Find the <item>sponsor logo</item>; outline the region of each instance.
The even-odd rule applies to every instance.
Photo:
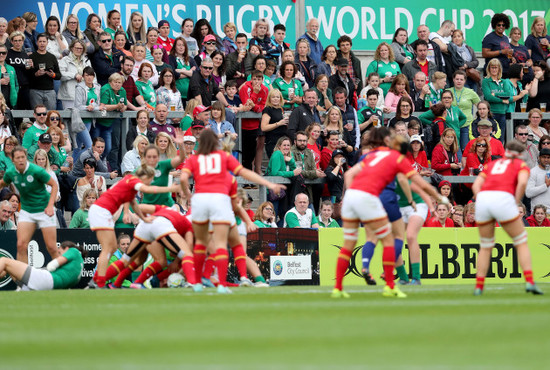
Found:
[[[281,274],[283,271],[283,265],[281,261],[277,260],[276,260],[273,265],[273,271],[275,275],[281,275]]]

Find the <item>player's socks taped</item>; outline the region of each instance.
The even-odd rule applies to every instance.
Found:
[[[363,246],[362,251],[362,263],[363,269],[369,270],[375,248],[375,244],[371,241],[367,241]]]
[[[495,238],[494,236],[491,238],[480,237],[480,247],[483,248],[491,248],[494,246],[495,242]]]
[[[344,236],[344,240],[348,240],[355,241],[358,239],[358,228],[343,228]]]
[[[344,276],[349,266],[349,261],[352,255],[352,251],[348,250],[342,247],[338,256],[337,262],[336,273],[336,281],[335,288],[341,291],[343,288],[342,284]]]
[[[512,239],[513,239],[513,244],[514,246],[518,246],[522,244],[527,242],[527,233],[524,229],[524,231]]]

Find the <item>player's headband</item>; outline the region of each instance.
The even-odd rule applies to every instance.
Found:
[[[520,153],[517,151],[506,149],[505,153],[505,157],[510,158],[514,158],[519,157],[521,153]]]

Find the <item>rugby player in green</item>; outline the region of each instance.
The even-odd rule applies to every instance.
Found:
[[[17,260],[28,264],[28,245],[34,233],[37,226],[42,230],[42,235],[48,251],[52,259],[54,259],[59,256],[57,245],[56,224],[54,205],[55,200],[58,193],[58,186],[56,181],[42,168],[27,161],[27,150],[19,145],[13,151],[13,156],[14,168],[11,168],[6,171],[2,180],[0,180],[0,190],[12,183],[13,183],[20,193],[21,199],[21,209],[18,222],[17,235]],[[51,194],[46,189],[46,185],[51,186]]]
[[[64,241],[59,248],[60,255],[48,263],[46,270],[32,267],[25,263],[5,257],[0,258],[0,279],[8,273],[16,283],[24,290],[40,290],[67,289],[73,287],[79,282],[82,272],[84,263],[81,247],[76,245],[70,241]]]

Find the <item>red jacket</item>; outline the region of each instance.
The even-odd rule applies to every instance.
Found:
[[[434,217],[425,222],[425,226],[428,227],[437,227],[441,228],[443,227],[447,228],[448,227],[454,227],[454,223],[451,218],[446,218],[445,222],[445,226],[442,226],[439,220],[435,217]]]
[[[413,166],[419,173],[422,168],[429,168],[426,152],[422,150],[418,153],[418,155],[416,159],[414,158],[412,153],[410,152],[407,153],[406,158],[410,161],[412,166]]]
[[[451,170],[449,158],[448,154],[442,144],[437,144],[433,150],[432,155],[431,165],[432,169],[436,171],[439,174],[443,176],[451,176],[453,175]],[[453,163],[459,163],[457,154],[455,152],[452,164]]]
[[[535,221],[534,215],[532,215],[526,218],[526,219],[529,224],[529,226],[534,227],[550,227],[550,219],[549,221],[546,217],[543,221],[542,224],[539,225],[536,220]]]
[[[471,168],[478,169],[481,173],[486,168],[491,159],[486,160],[484,164],[481,164],[478,157],[476,153],[468,153],[466,161],[466,165],[462,170],[460,174],[460,175],[465,176],[469,176],[469,169]]]
[[[253,101],[255,105],[252,111],[257,113],[261,113],[265,107],[267,99],[268,92],[268,88],[262,84],[258,93],[255,93],[252,87],[252,81],[249,81],[243,84],[239,92],[239,96],[244,106],[249,99]],[[241,128],[245,130],[255,130],[259,128],[260,123],[260,119],[242,119],[242,124]]]

